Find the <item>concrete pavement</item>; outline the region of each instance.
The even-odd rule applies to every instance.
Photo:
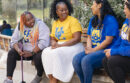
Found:
[[[35,77],[36,73],[36,69],[35,68],[31,63],[31,61],[25,61],[23,62],[24,66],[24,81],[25,79],[26,83],[30,83],[33,78]],[[6,67],[5,69],[6,65],[7,52],[6,52],[2,50],[0,50],[0,83],[4,83],[3,82],[6,77]],[[21,65],[20,61],[18,61],[16,67],[15,72],[14,70],[13,81],[15,83],[20,83],[21,81]],[[102,77],[101,78],[98,76],[94,76],[95,81],[94,79],[93,83],[113,83],[111,82],[105,82],[107,81],[106,78]],[[71,82],[68,83],[80,83],[79,79],[76,74],[75,74],[72,79]],[[41,83],[49,83],[48,80],[48,79],[45,75],[44,73],[43,76],[43,81],[42,79]],[[102,82],[96,79],[101,79],[106,81],[104,82]],[[3,56],[5,57],[2,57]]]

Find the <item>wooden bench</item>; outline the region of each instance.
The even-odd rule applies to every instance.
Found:
[[[104,68],[99,68],[101,69],[95,69],[94,72],[94,77],[97,77],[95,78],[93,79],[96,80],[106,82],[112,83],[113,82],[109,77],[105,71]],[[84,46],[86,46],[87,41],[86,43],[87,37],[87,28],[84,28],[82,31],[82,33],[81,40]],[[126,83],[130,83],[130,74],[127,74],[126,81]]]
[[[98,83],[102,82],[105,83],[105,82],[109,83],[113,83],[113,82],[106,73],[102,67],[101,69],[97,69],[94,71],[93,80],[94,81],[101,81]],[[7,51],[9,50],[9,47],[10,45],[9,46],[11,38],[10,36],[0,35],[0,49],[3,49]],[[86,32],[87,34],[87,30],[85,27],[82,32],[81,41],[85,47],[86,45],[87,41],[86,43],[87,36]],[[68,83],[80,83],[79,79],[75,73],[71,81],[71,82]],[[48,79],[46,77],[44,73],[43,78],[43,79],[41,83],[48,83]],[[127,78],[127,82],[125,83],[130,83],[130,75],[128,75]],[[61,83],[60,81],[59,83]]]

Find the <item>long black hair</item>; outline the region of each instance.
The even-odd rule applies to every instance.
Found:
[[[127,0],[125,3],[125,4],[130,11],[130,0]]]
[[[57,20],[59,18],[56,13],[57,8],[56,10],[56,8],[57,4],[61,2],[65,3],[68,9],[69,13],[70,16],[73,12],[73,8],[72,5],[69,0],[54,0],[52,4],[51,5],[50,14],[50,18],[54,18],[54,20]]]
[[[98,25],[99,28],[101,28],[103,21],[103,20],[105,16],[105,15],[109,14],[110,15],[116,16],[108,1],[106,0],[96,0],[94,1],[98,4],[100,4],[101,2],[102,6],[100,10],[100,15],[101,15],[100,19],[101,17],[100,21],[98,17],[99,16],[95,15],[92,21],[92,25],[95,29]],[[99,20],[99,22],[97,21]]]
[[[125,4],[130,11],[130,0],[127,0],[125,3]],[[128,39],[130,43],[130,28],[129,28],[128,31]],[[129,26],[130,27],[130,23],[129,25]],[[130,22],[130,20],[128,21]]]

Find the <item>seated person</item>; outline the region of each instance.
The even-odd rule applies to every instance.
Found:
[[[92,78],[94,69],[103,67],[102,66],[102,60],[105,56],[104,50],[111,47],[115,42],[118,38],[119,34],[118,25],[118,23],[115,17],[115,15],[108,1],[106,0],[94,0],[93,3],[92,7],[91,5],[92,12],[94,16],[91,18],[89,23],[88,30],[87,34],[88,34],[86,47],[85,51],[80,53],[75,56],[73,60],[73,64],[75,71],[80,79],[81,83],[92,83]]]
[[[126,0],[124,7],[124,12],[126,16],[126,19],[122,27],[121,32],[120,38],[116,41],[115,45],[112,46],[112,48],[105,50],[106,56],[103,60],[104,67],[106,71],[111,78],[114,82],[115,83],[125,83],[126,74],[129,73],[130,73],[130,0]]]
[[[52,26],[51,39],[51,46],[43,50],[42,56],[42,60],[46,75],[49,77],[49,83],[57,83],[59,81],[65,82],[69,82],[71,79],[73,75],[74,71],[72,64],[72,60],[75,55],[83,51],[84,51],[84,47],[80,41],[81,41],[81,36],[82,28],[80,24],[77,19],[69,15],[71,15],[73,11],[73,10],[72,6],[69,0],[54,0],[54,1],[51,7],[51,17],[55,20]]]
[[[12,25],[8,24],[7,23],[4,19],[3,24],[0,29],[1,34],[5,35],[12,36],[11,26]]]
[[[23,60],[33,60],[34,62],[35,68],[36,66],[37,74],[33,81],[30,83],[40,83],[41,79],[42,79],[43,69],[42,63],[41,60],[41,54],[43,49],[49,46],[49,42],[50,40],[49,36],[50,32],[49,29],[43,21],[42,23],[42,20],[35,18],[32,13],[28,12],[25,12],[21,15],[20,22],[17,26],[15,30],[11,39],[11,47],[12,47],[10,51],[8,52],[7,65],[7,77],[4,82],[5,83],[13,83],[12,76],[13,78],[13,73],[15,69],[16,65],[16,61],[21,59],[21,55],[23,58]],[[22,45],[20,47],[19,43],[20,45],[19,41],[21,41]]]

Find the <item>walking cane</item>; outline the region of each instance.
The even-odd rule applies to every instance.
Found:
[[[22,80],[20,83],[27,83],[24,81],[23,70],[23,56],[21,56],[21,68]],[[22,51],[23,51],[23,41],[22,43],[23,39],[23,38],[19,40],[19,46]]]
[[[21,70],[22,78],[22,82],[20,83],[27,83],[24,81],[23,72],[23,56],[21,56]]]

